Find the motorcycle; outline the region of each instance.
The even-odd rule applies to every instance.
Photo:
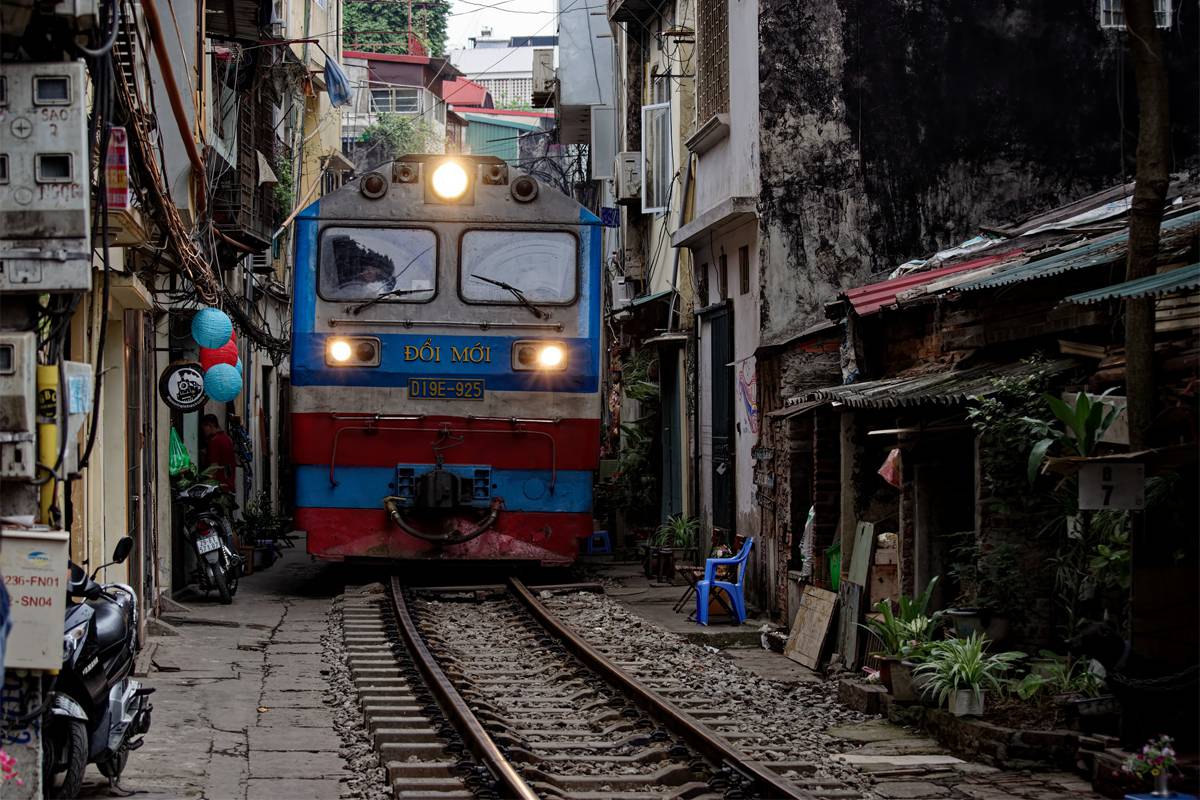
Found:
[[[130,752],[140,748],[150,727],[152,707],[148,697],[155,691],[130,678],[140,646],[138,639],[137,598],[132,586],[118,583],[98,584],[95,579],[107,566],[123,563],[133,549],[133,538],[123,537],[117,544],[111,561],[96,569],[90,577],[80,565],[69,563],[68,605],[64,620],[63,665],[48,692],[45,709],[42,713],[43,773],[46,797],[75,798],[80,790],[87,765],[93,762],[116,790]],[[59,774],[63,782],[56,786]]]
[[[193,577],[199,588],[207,592],[215,589],[222,604],[230,604],[238,588],[238,582],[244,560],[232,549],[233,535],[232,527],[228,517],[219,507],[222,487],[209,483],[194,483],[175,492],[175,499],[183,507],[185,536],[191,545],[196,556],[196,567]]]

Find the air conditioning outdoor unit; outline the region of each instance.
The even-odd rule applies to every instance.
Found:
[[[625,205],[640,205],[641,199],[641,151],[626,151],[617,154],[615,166],[616,186],[616,202]]]
[[[554,52],[552,48],[538,48],[533,50],[532,81],[532,94],[551,94],[554,90],[555,75],[554,62]]]
[[[624,277],[614,277],[611,282],[612,300],[612,308],[615,310],[623,309],[629,306],[633,299],[636,287],[632,279]]]
[[[258,274],[274,274],[274,268],[270,250],[264,250],[264,251],[252,253],[249,258],[251,272]]]

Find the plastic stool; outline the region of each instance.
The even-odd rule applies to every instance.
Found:
[[[611,554],[611,544],[609,532],[605,530],[597,530],[592,533],[588,540],[588,544],[587,551],[589,555],[600,554]]]

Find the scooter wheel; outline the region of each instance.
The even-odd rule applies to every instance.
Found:
[[[217,567],[211,570],[213,582],[218,594],[221,604],[232,604],[232,597],[225,572],[221,567]]]
[[[45,775],[44,797],[68,800],[76,798],[81,790],[88,757],[88,744],[86,727],[82,721],[71,718],[59,718],[48,729],[53,748],[52,763],[66,764],[61,785],[54,786],[54,774],[48,770]]]

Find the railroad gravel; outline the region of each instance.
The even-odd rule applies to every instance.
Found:
[[[788,684],[765,680],[716,653],[647,622],[612,599],[593,593],[572,593],[542,599],[546,606],[594,645],[604,650],[610,659],[630,662],[626,669],[640,680],[658,682],[687,676],[683,681],[696,692],[690,699],[708,708],[728,709],[728,723],[718,726],[721,733],[751,734],[734,742],[738,748],[771,761],[801,761],[816,765],[815,777],[836,779],[870,797],[871,780],[853,768],[830,758],[845,749],[842,741],[825,733],[828,728],[865,721],[868,717],[839,705],[833,682]],[[686,708],[692,702],[680,702]]]
[[[346,762],[346,769],[350,776],[342,790],[344,800],[390,800],[392,795],[387,782],[387,775],[367,734],[367,728],[350,675],[343,638],[343,595],[335,599],[327,620],[326,632],[321,637],[325,661],[329,668],[328,682],[325,692],[325,703],[330,706],[334,727],[343,743],[339,752]],[[383,594],[385,590],[381,584],[374,584],[358,589],[348,590],[348,594]]]

